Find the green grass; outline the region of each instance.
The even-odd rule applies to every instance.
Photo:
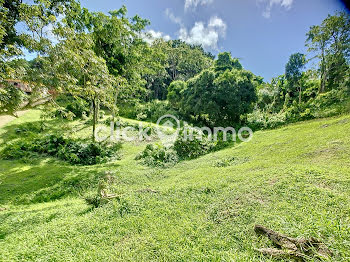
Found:
[[[0,261],[275,261],[258,253],[253,249],[272,246],[268,240],[257,236],[253,230],[255,224],[261,224],[291,236],[313,236],[321,239],[333,250],[334,256],[330,261],[350,261],[350,115],[294,124],[275,130],[256,132],[252,141],[190,161],[181,162],[174,167],[166,169],[154,169],[142,165],[133,158],[145,147],[145,143],[125,143],[122,150],[122,160],[111,163],[87,167],[76,167],[51,159],[40,159],[32,164],[18,161],[0,161],[0,207],[7,209],[0,212]],[[111,202],[99,208],[93,209],[85,203],[84,196],[96,191],[99,179],[107,172],[115,178],[109,192],[119,195],[120,199]],[[16,138],[14,129],[27,121],[39,121],[39,111],[32,111],[0,129],[2,143]],[[78,137],[89,137],[90,128],[79,122],[68,123],[60,121],[49,124]]]

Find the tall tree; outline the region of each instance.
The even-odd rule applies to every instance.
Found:
[[[349,70],[350,48],[350,18],[349,14],[345,12],[341,12],[336,15],[332,16],[329,15],[319,26],[312,26],[307,34],[307,45],[310,52],[315,52],[320,62],[320,70],[321,82],[319,92],[324,92],[328,89],[332,89],[341,86],[341,82],[344,81]]]
[[[0,0],[0,85],[5,87],[0,94],[1,106],[5,112],[13,114],[15,110],[19,109],[21,104],[21,99],[16,99],[24,96],[19,95],[20,90],[11,90],[15,87],[8,86],[8,79],[15,79],[24,80],[37,89],[43,88],[30,78],[27,71],[28,67],[19,61],[15,62],[17,58],[23,56],[24,50],[31,52],[35,52],[41,55],[46,55],[52,46],[52,29],[58,27],[60,23],[56,17],[68,17],[72,10],[79,5],[75,0],[35,0],[31,1],[13,0]],[[33,92],[35,95],[41,92]],[[12,97],[13,99],[7,99]]]
[[[94,46],[93,48],[96,54],[105,60],[109,70],[112,75],[125,79],[124,83],[123,92],[119,92],[120,99],[127,99],[131,97],[139,97],[143,95],[144,91],[145,81],[141,78],[143,70],[145,70],[146,66],[143,62],[145,61],[143,56],[147,54],[146,45],[141,38],[141,32],[148,23],[150,22],[137,16],[130,18],[127,17],[127,8],[124,6],[118,10],[112,11],[107,15],[103,13],[92,13],[89,29],[90,32],[94,41]]]
[[[243,68],[241,64],[237,58],[232,58],[230,53],[228,52],[223,52],[225,53],[221,53],[218,55],[218,59],[215,62],[215,70],[218,72],[224,72],[227,70],[231,70],[234,68],[239,69],[239,70]]]
[[[291,55],[287,64],[286,63],[285,72],[286,78],[289,82],[290,90],[294,93],[295,88],[299,94],[299,104],[301,103],[302,97],[302,86],[300,82],[302,75],[306,62],[305,55],[300,53],[296,53]]]
[[[98,112],[101,105],[104,105],[114,111],[114,100],[116,89],[116,78],[110,74],[108,68],[104,59],[96,55],[93,49],[94,42],[90,34],[82,33],[77,33],[71,30],[67,29],[65,39],[50,50],[48,57],[43,57],[39,59],[41,73],[37,79],[40,84],[52,86],[61,93],[67,93],[75,97],[80,97],[87,101],[92,105],[93,125],[92,140],[95,141],[95,137],[96,125],[98,121]],[[36,70],[37,74],[40,71]]]
[[[156,56],[153,56],[153,60],[159,61],[158,69],[149,75],[145,75],[147,82],[147,88],[150,90],[152,99],[158,99],[162,100],[167,98],[167,89],[171,82],[179,80],[186,81],[204,70],[209,68],[213,63],[214,56],[209,53],[205,52],[201,46],[194,45],[190,45],[180,40],[172,40],[168,41],[158,40],[153,43],[151,47]]]
[[[260,83],[261,79],[250,72],[242,68],[238,69],[236,59],[232,58],[229,53],[219,54],[219,59],[215,61],[215,67],[204,71],[195,77],[187,81],[188,87],[181,93],[183,94],[182,107],[186,114],[191,115],[199,120],[205,120],[210,126],[219,125],[229,125],[238,124],[242,115],[250,112],[253,108],[253,104],[257,99],[256,92],[256,88]],[[221,62],[226,61],[225,64]]]

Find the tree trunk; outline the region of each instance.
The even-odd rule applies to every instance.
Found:
[[[96,140],[95,134],[96,132],[96,126],[98,118],[98,104],[96,99],[93,99],[92,103],[93,111],[93,130],[92,141],[95,142]]]
[[[299,90],[299,104],[301,104],[302,100],[302,88],[300,85]]]
[[[323,93],[325,90],[326,78],[326,74],[325,57],[325,53],[324,48],[322,48],[322,52],[321,67],[321,83],[319,91],[319,93]]]
[[[113,123],[115,122],[116,114],[116,110],[115,108],[117,104],[118,100],[118,89],[117,89],[115,94],[114,101],[114,106],[112,112],[112,119]]]

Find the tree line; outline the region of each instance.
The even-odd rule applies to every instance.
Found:
[[[151,22],[138,16],[128,17],[126,6],[105,14],[101,12],[91,12],[74,0],[35,0],[30,3],[25,3],[21,0],[0,0],[0,100],[0,112],[12,114],[19,109],[25,95],[19,90],[8,84],[8,79],[18,79],[27,83],[35,90],[34,95],[40,94],[41,89],[46,88],[69,97],[74,100],[87,102],[91,109],[91,115],[94,130],[99,117],[99,109],[103,107],[111,111],[113,117],[123,113],[125,108],[131,105],[133,113],[147,109],[151,115],[156,115],[156,111],[171,110],[193,122],[199,122],[210,126],[228,124],[232,125],[249,121],[259,127],[262,118],[267,119],[279,117],[297,120],[315,116],[311,111],[312,103],[338,103],[349,96],[350,16],[344,12],[328,16],[321,25],[311,27],[306,37],[306,42],[312,61],[307,60],[306,55],[298,53],[291,55],[286,67],[285,74],[274,79],[269,83],[242,67],[241,63],[228,52],[221,53],[216,57],[197,45],[191,45],[179,40],[154,39],[151,43],[147,43],[145,29]],[[36,53],[37,57],[31,61],[27,61],[21,57],[24,51]],[[314,68],[306,70],[305,65],[317,61]],[[60,110],[70,116],[66,106]],[[60,106],[55,100],[50,105]],[[141,111],[137,116],[142,116]]]

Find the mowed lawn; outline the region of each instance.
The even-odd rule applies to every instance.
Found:
[[[169,169],[156,169],[144,166],[135,160],[135,156],[145,147],[145,143],[125,143],[121,152],[121,160],[106,164],[86,167],[72,166],[54,159],[44,158],[31,162],[0,160],[0,261],[275,261],[256,252],[255,248],[272,247],[271,242],[255,234],[253,225],[260,224],[293,237],[317,237],[327,244],[334,254],[330,261],[350,261],[350,114],[345,116],[309,121],[290,125],[274,130],[256,132],[252,141],[210,154],[195,160],[182,162]],[[98,183],[106,174],[112,177],[109,192],[116,194],[120,197],[98,208],[92,208],[86,204],[83,197],[97,191]],[[15,130],[25,122],[39,121],[40,111],[29,111],[28,113],[0,128],[0,141],[3,145],[16,138]],[[54,122],[52,128],[66,130],[65,125],[73,126],[74,136],[88,135],[91,129],[78,122],[70,123]]]

